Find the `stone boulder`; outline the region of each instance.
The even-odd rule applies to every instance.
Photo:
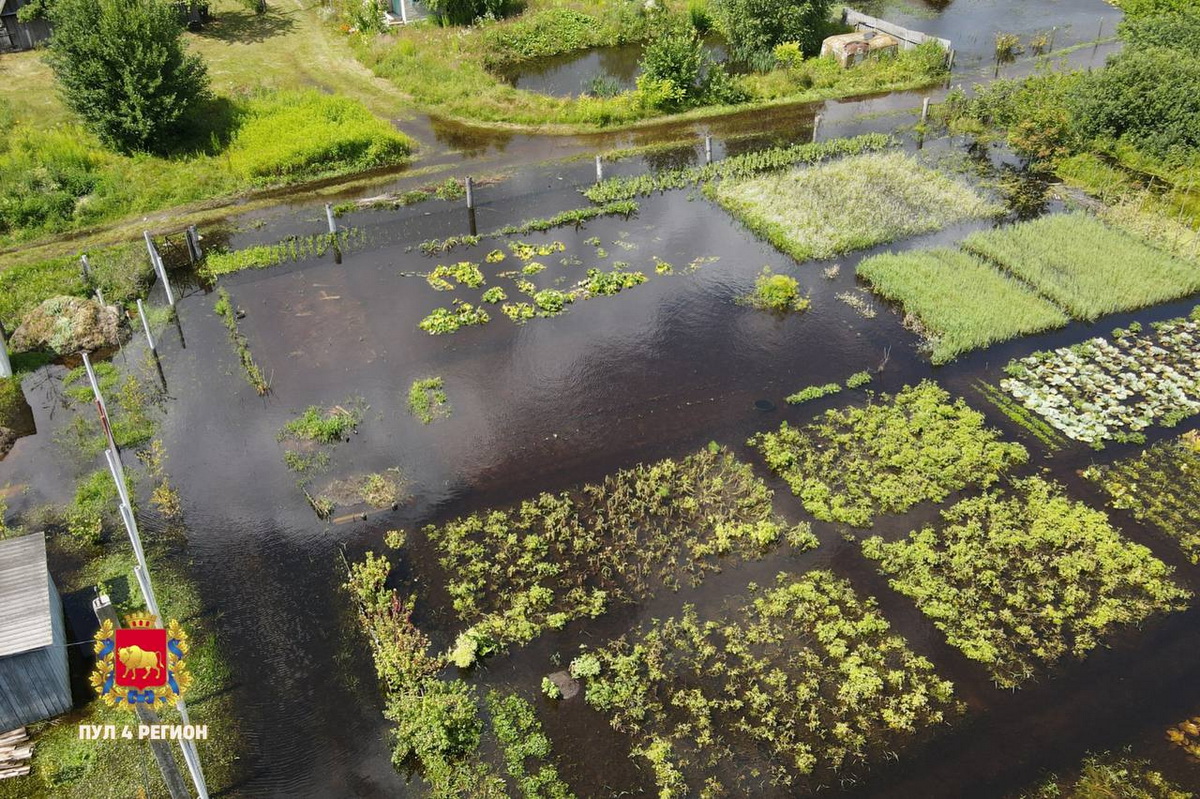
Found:
[[[20,325],[13,333],[10,344],[14,351],[40,350],[59,355],[116,347],[120,342],[122,317],[117,306],[100,304],[97,300],[66,296],[59,296],[47,300],[25,315]]]

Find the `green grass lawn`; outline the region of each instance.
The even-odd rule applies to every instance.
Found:
[[[933,362],[939,364],[952,360],[961,353],[1019,336],[1065,325],[1070,319],[1058,307],[1037,295],[1026,286],[973,255],[952,249],[935,249],[900,253],[886,253],[863,260],[857,267],[857,274],[867,280],[879,295],[902,304],[904,312],[916,318],[927,338]]]
[[[977,195],[973,190],[918,164],[912,157],[901,153],[875,153],[848,158],[817,166],[716,185],[711,192],[720,204],[757,234],[800,261],[823,258],[917,234],[934,231],[954,222],[997,214],[1002,210]]]
[[[1200,290],[1200,272],[1195,266],[1107,226],[1090,215],[1077,213],[1056,214],[994,230],[975,233],[965,239],[964,248],[996,262],[1080,319],[1091,321],[1105,314],[1136,309],[1184,296]]]

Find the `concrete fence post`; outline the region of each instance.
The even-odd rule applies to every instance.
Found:
[[[149,346],[152,352],[157,354],[155,342],[151,332],[147,316],[141,299],[139,297],[136,301],[138,311]]]
[[[952,47],[948,52],[947,58],[947,62],[946,66],[947,70],[952,70],[954,63],[956,52]]]
[[[472,176],[467,176],[464,181],[465,185],[466,205],[469,210],[474,209],[475,205],[474,198],[474,186]]]
[[[814,118],[812,132],[812,142],[817,142],[821,123],[823,118],[821,114],[817,114]]]
[[[704,142],[705,150],[705,164],[712,164],[712,138],[711,134],[706,134]]]
[[[603,163],[602,158],[598,153],[595,157],[596,182],[599,183],[603,181]]]
[[[173,307],[175,303],[173,292],[161,257],[158,252],[148,231],[144,231],[144,237],[152,265],[155,269],[156,273],[163,283],[169,305]]]
[[[328,229],[328,233],[334,236],[337,232],[337,226],[332,206],[332,205],[326,202],[325,207]]]
[[[91,280],[90,269],[90,265],[88,257],[85,253],[80,256],[82,273],[85,284],[90,284]]]
[[[9,357],[4,332],[2,327],[0,327],[0,378],[11,378],[13,375],[13,371]]]
[[[922,124],[927,121],[931,98],[927,97],[923,98],[921,114],[920,120]]]
[[[101,289],[97,288],[95,292],[96,299],[102,307],[106,306],[106,302]]]

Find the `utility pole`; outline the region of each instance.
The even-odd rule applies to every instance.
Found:
[[[133,512],[120,455],[112,433],[106,405],[87,352],[80,352],[94,396],[102,427],[109,445],[105,452],[106,461],[117,488],[120,505],[120,514],[129,535],[137,563],[134,570],[136,579],[147,607],[162,623],[164,620],[155,596],[135,516]],[[206,783],[194,741],[180,739],[180,746],[199,799],[209,799]],[[175,704],[185,725],[190,723],[185,703],[180,697]]]

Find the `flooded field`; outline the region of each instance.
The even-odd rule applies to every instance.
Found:
[[[593,480],[635,463],[686,455],[713,440],[730,448],[774,488],[776,510],[792,521],[811,518],[744,443],[749,435],[864,397],[861,391],[791,407],[782,398],[804,386],[841,381],[860,369],[872,372],[871,390],[891,392],[930,376],[969,401],[1035,455],[1027,473],[1047,469],[1076,495],[1102,508],[1101,495],[1074,474],[1089,462],[1118,458],[1138,448],[1116,445],[1098,454],[1077,445],[1051,455],[980,397],[974,381],[995,379],[1008,359],[1124,325],[1186,314],[1198,298],[1000,345],[934,370],[897,314],[855,285],[854,264],[875,252],[951,244],[993,222],[973,222],[827,261],[797,264],[757,239],[696,191],[678,190],[643,198],[637,215],[494,240],[434,257],[421,254],[421,242],[468,233],[473,222],[461,204],[432,201],[396,211],[351,212],[339,222],[361,231],[361,243],[336,256],[222,277],[221,284],[244,314],[238,324],[272,389],[262,398],[244,380],[209,291],[180,275],[179,323],[159,335],[168,400],[163,435],[186,512],[189,560],[235,673],[238,722],[247,744],[235,795],[406,795],[411,789],[392,767],[371,658],[340,585],[347,577],[343,559],[382,549],[385,530],[408,529],[414,545],[398,556],[398,587],[418,593],[417,621],[440,651],[452,645],[456,621],[448,611],[435,554],[413,535],[421,526]],[[650,795],[649,778],[628,759],[628,743],[578,697],[556,703],[540,697],[539,681],[584,641],[596,645],[691,602],[703,613],[717,612],[751,582],[768,583],[776,572],[828,568],[880,602],[883,613],[914,649],[954,683],[968,713],[954,728],[935,731],[893,764],[846,768],[830,793],[858,796],[1003,796],[1047,770],[1070,768],[1088,750],[1132,745],[1168,773],[1191,775],[1190,767],[1161,740],[1161,729],[1200,707],[1193,652],[1200,639],[1195,610],[1160,619],[1015,694],[998,690],[878,575],[836,525],[816,522],[820,548],[802,555],[776,554],[728,568],[699,587],[670,591],[543,635],[465,675],[483,686],[512,688],[533,701],[560,758],[562,776],[582,796]],[[571,285],[588,269],[621,261],[650,279],[618,294],[575,303],[561,316],[515,325],[497,311],[489,323],[443,336],[426,335],[416,325],[452,295],[434,291],[423,277],[441,262],[479,261],[491,286],[512,262],[484,263],[486,252],[517,240],[536,246],[563,243],[533,280],[540,289]],[[318,519],[284,462],[278,431],[304,408],[353,404],[364,410],[357,432],[333,450],[329,478],[399,469],[405,494],[397,510],[335,509],[329,522]],[[0,466],[0,483],[32,486],[8,499],[15,512],[60,499],[73,474],[50,439],[62,416],[54,366],[25,381],[38,435],[23,438]],[[474,225],[479,233],[586,204],[577,191],[593,177],[590,163],[528,169],[478,191]],[[781,318],[738,304],[764,266],[797,278],[812,308]],[[314,206],[246,230],[209,236],[205,245],[237,248],[321,229],[324,211]],[[449,417],[424,426],[406,408],[406,389],[417,378],[441,376],[452,407]],[[1120,529],[1178,570],[1178,579],[1195,588],[1197,573],[1164,538],[1117,512]],[[932,516],[932,507],[920,507],[878,523],[876,533],[895,538]],[[636,173],[656,164],[635,158],[613,165],[616,173]],[[859,296],[872,318],[837,295]],[[139,357],[140,340],[117,359]]]

